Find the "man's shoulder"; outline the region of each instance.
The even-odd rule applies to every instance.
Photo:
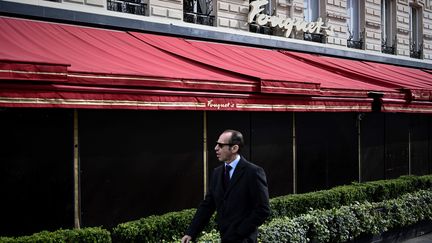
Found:
[[[243,165],[244,167],[256,170],[258,169],[262,169],[261,167],[247,160],[243,157],[241,157],[240,161]]]

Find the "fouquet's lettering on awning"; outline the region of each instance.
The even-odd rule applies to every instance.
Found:
[[[223,108],[237,108],[237,104],[231,102],[221,103],[217,103],[212,100],[208,100],[206,104],[207,107],[210,108],[220,109]]]

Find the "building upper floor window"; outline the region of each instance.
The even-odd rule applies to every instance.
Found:
[[[113,11],[119,12],[128,13],[139,15],[148,15],[147,4],[144,0],[107,0],[107,9]]]
[[[304,17],[305,21],[309,22],[313,22],[316,21],[319,17],[320,7],[319,0],[304,0]]]
[[[318,0],[304,0],[304,20],[307,22],[315,22],[320,16],[320,1]],[[325,38],[323,35],[319,34],[304,33],[304,40],[316,42],[323,43]]]
[[[411,6],[410,9],[410,27],[409,31],[410,35],[410,57],[417,58],[421,58],[422,54],[422,12],[420,7],[415,6]]]
[[[360,14],[361,9],[360,2],[362,1],[356,0],[348,0],[347,5],[347,14],[348,18],[347,21],[348,31],[348,35],[347,46],[351,48],[362,49],[363,49],[363,33],[361,29],[361,12]]]
[[[213,10],[213,1],[211,0],[184,0],[183,3],[184,16],[184,21],[186,22],[200,24],[205,25],[214,26],[215,22],[215,18]]]
[[[396,54],[396,5],[395,0],[381,0],[381,26],[382,48],[382,52],[390,54]]]

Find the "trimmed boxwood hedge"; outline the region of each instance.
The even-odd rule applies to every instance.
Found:
[[[340,212],[334,208],[345,208],[341,206],[367,201],[374,202],[396,198],[403,194],[420,190],[432,188],[432,175],[425,176],[404,176],[397,179],[377,181],[364,183],[355,183],[345,186],[341,186],[326,190],[301,194],[293,194],[271,199],[270,204],[272,212],[270,219],[272,223],[291,217],[295,217],[317,209],[331,209],[337,216]],[[120,224],[112,229],[112,234],[103,228],[89,228],[69,230],[60,230],[53,232],[44,231],[30,236],[14,237],[0,237],[0,243],[52,242],[111,242],[111,240],[115,242],[168,242],[177,241],[184,233],[190,223],[196,209],[188,209],[177,212],[172,212],[158,216],[151,216],[137,220]],[[211,239],[217,237],[218,233],[214,229],[216,225],[213,219],[204,231],[208,232],[203,239]],[[290,220],[286,227],[293,227],[295,231],[301,232],[305,230],[300,222]],[[317,227],[307,233],[313,236],[314,232],[321,232],[321,224],[316,223]],[[380,230],[380,225],[375,222],[371,222],[367,224]],[[301,219],[306,221],[308,216],[319,221],[321,218],[313,217],[313,214],[309,214]],[[352,214],[344,212],[348,218],[345,222],[355,222],[349,220]],[[363,222],[374,219],[373,217],[364,217]],[[394,222],[401,222],[404,220],[398,219]],[[340,216],[339,220],[343,221],[344,217]],[[388,214],[394,212],[389,209]],[[370,232],[366,229],[361,232]],[[396,218],[401,214],[396,213]]]
[[[384,180],[362,183],[353,183],[350,185],[340,186],[327,190],[320,191],[301,194],[293,194],[274,198],[270,200],[270,203],[272,211],[272,218],[282,217],[286,216],[291,217],[308,212],[311,208],[316,209],[328,209],[363,201],[376,202],[388,199],[396,198],[400,195],[422,189],[427,189],[432,187],[432,175],[427,175],[425,176],[403,176],[397,179]]]
[[[275,219],[268,223],[260,227],[259,241],[263,242],[345,242],[353,239],[361,235],[376,235],[394,228],[405,227],[426,220],[432,220],[432,191],[428,190],[423,190],[406,194],[396,199],[387,200],[380,202],[371,203],[367,202],[361,204],[357,203],[347,206],[324,210],[314,210],[309,213],[293,218],[284,217]]]
[[[354,183],[351,185],[341,186],[326,190],[301,194],[292,194],[271,199],[270,204],[272,212],[270,219],[285,217],[294,217],[308,212],[314,209],[325,209],[338,208],[342,206],[364,201],[375,202],[396,198],[403,194],[424,189],[432,188],[432,175],[426,176],[404,176],[397,179],[376,181],[363,183]],[[194,208],[177,212],[173,212],[158,216],[152,216],[121,224],[114,228],[112,233],[114,242],[161,242],[165,241],[170,242],[177,239],[182,236],[190,223],[195,212]],[[210,233],[214,226],[213,219],[211,225],[204,230]]]
[[[0,243],[73,243],[111,243],[111,238],[110,233],[108,230],[97,227],[92,228],[74,229],[61,229],[54,232],[43,231],[30,236],[10,237],[0,237]]]
[[[408,193],[396,199],[387,200],[380,202],[371,203],[367,202],[354,204],[337,208],[321,210],[313,210],[308,213],[292,218],[286,217],[276,218],[268,223],[261,226],[259,230],[259,242],[289,242],[293,243],[302,242],[346,242],[362,236],[371,236],[379,234],[392,229],[406,227],[425,220],[432,221],[432,190],[423,190],[412,193]],[[198,239],[198,242],[220,242],[219,234],[214,229]]]

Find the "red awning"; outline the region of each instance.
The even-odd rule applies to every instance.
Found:
[[[0,107],[44,107],[91,108],[217,110],[266,111],[344,111],[371,112],[373,99],[369,96],[369,92],[382,93],[385,108],[391,103],[394,110],[383,109],[387,111],[418,112],[430,112],[430,82],[432,75],[426,71],[381,64],[322,57],[311,55],[216,43],[187,40],[179,38],[84,27],[11,18],[0,17]],[[367,68],[373,69],[373,74],[366,72]]]
[[[347,77],[351,77],[373,85],[377,85],[398,91],[397,93],[393,92],[382,92],[383,111],[396,112],[410,112],[429,113],[432,111],[430,107],[432,100],[432,76],[431,70],[424,70],[387,64],[377,63],[366,61],[360,61],[337,58],[304,53],[299,53],[287,51],[280,51],[284,54],[291,57],[300,59],[307,63]]]
[[[3,68],[0,74],[0,79],[26,79],[26,75],[36,81],[39,74],[39,80],[44,81],[46,75],[54,75],[53,73],[67,74],[67,84],[86,84],[106,86],[129,86],[196,89],[206,89],[225,90],[228,85],[232,90],[253,91],[257,90],[258,81],[237,73],[223,71],[217,68],[196,63],[168,54],[137,39],[125,32],[33,21],[15,19],[2,17],[0,21],[0,62]],[[54,72],[47,72],[39,69],[40,63],[44,63]],[[59,70],[54,68],[62,65],[68,69]]]
[[[132,33],[133,35],[154,47],[172,54],[180,56],[206,64],[257,78],[261,80],[261,92],[266,93],[293,94],[318,95],[331,89],[333,97],[339,91],[344,96],[349,94],[352,96],[366,96],[367,91],[394,91],[384,87],[366,83],[305,63],[301,60],[289,57],[273,50],[198,41],[187,40],[180,38],[169,37],[138,33]]]

